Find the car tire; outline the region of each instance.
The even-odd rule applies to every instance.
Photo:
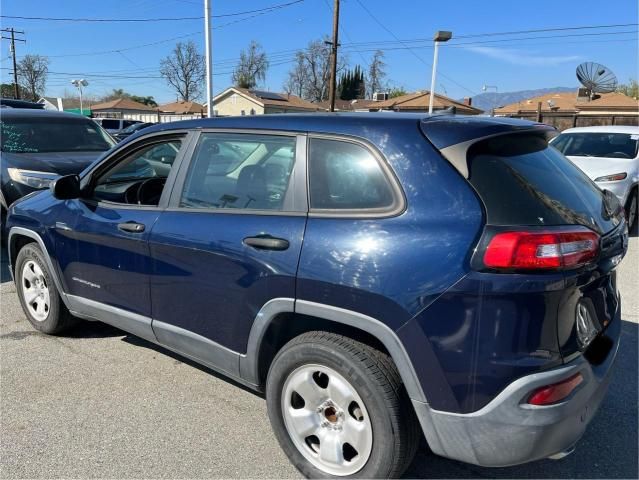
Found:
[[[419,445],[421,433],[415,414],[396,367],[389,355],[348,337],[327,332],[313,331],[301,335],[288,342],[278,353],[272,363],[267,377],[266,392],[268,414],[277,439],[293,465],[308,478],[350,477],[355,478],[395,478],[400,476],[410,464]]]
[[[638,191],[637,187],[634,187],[631,192],[626,202],[625,208],[625,212],[628,224],[628,229],[631,231],[637,222],[639,204],[638,197]]]
[[[77,320],[72,316],[62,301],[46,263],[42,250],[34,243],[28,243],[22,247],[17,256],[15,264],[15,280],[18,296],[22,307],[30,323],[37,330],[50,335],[60,334],[75,324]]]

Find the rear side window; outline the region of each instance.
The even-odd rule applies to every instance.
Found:
[[[203,133],[200,137],[190,165],[180,203],[180,207],[189,208],[270,210],[283,210],[295,161],[296,138],[291,136],[221,133]]]
[[[544,138],[528,135],[502,136],[474,144],[468,152],[469,180],[481,197],[486,207],[488,223],[494,225],[531,225],[535,226],[579,224],[605,232],[611,228],[611,219],[604,205],[604,196],[597,186],[580,170],[554,148],[548,146]]]
[[[310,203],[312,209],[329,210],[350,210],[391,209],[394,204],[393,190],[379,161],[370,150],[358,144],[346,141],[328,139],[313,138],[310,140],[309,167]]]

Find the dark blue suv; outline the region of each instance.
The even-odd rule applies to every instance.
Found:
[[[620,302],[615,272],[627,249],[627,230],[622,209],[613,194],[601,190],[547,142],[557,132],[544,125],[507,119],[387,114],[261,116],[189,121],[151,127],[121,143],[83,173],[59,178],[48,191],[32,194],[11,206],[8,219],[10,259],[20,301],[35,329],[56,335],[79,318],[105,322],[179,353],[266,394],[269,416],[279,443],[296,467],[307,476],[396,477],[410,464],[422,433],[434,453],[478,465],[503,466],[567,454],[583,433],[605,395],[620,333]]]

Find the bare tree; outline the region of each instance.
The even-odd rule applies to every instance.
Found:
[[[259,81],[264,81],[269,65],[267,57],[259,43],[255,41],[251,41],[247,51],[242,50],[240,54],[240,60],[232,75],[232,80],[235,85],[242,88],[253,88],[257,85]]]
[[[172,53],[160,62],[160,74],[164,77],[168,84],[174,88],[182,100],[189,101],[196,99],[202,94],[202,86],[205,76],[205,70],[204,57],[199,53],[195,44],[192,40],[185,43],[181,42],[177,43]]]
[[[369,67],[367,83],[368,89],[368,98],[373,98],[373,94],[384,89],[386,74],[385,70],[386,64],[384,61],[384,52],[378,49],[374,54],[371,63]]]
[[[330,45],[326,44],[323,40],[316,40],[309,43],[306,49],[297,52],[295,63],[289,74],[285,89],[290,93],[300,94],[305,99],[316,102],[327,100],[329,93],[330,59],[331,52]],[[344,57],[338,57],[337,74],[345,69],[347,63]]]
[[[49,59],[45,56],[28,54],[24,56],[17,66],[18,82],[21,86],[23,92],[29,100],[36,101],[44,94],[48,72]]]
[[[302,51],[298,51],[295,56],[295,62],[288,74],[288,77],[284,87],[285,92],[301,97],[304,95],[307,80],[306,69],[306,62],[305,57]]]

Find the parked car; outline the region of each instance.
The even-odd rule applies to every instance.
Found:
[[[116,133],[112,136],[118,141],[121,141],[133,134],[138,132],[140,130],[154,125],[154,123],[146,122],[144,123],[136,123],[127,127],[118,133]]]
[[[621,206],[615,197],[602,191],[547,141],[556,132],[550,127],[518,119],[396,114],[312,114],[232,117],[161,124],[118,146],[83,174],[62,177],[48,190],[13,204],[8,218],[10,267],[24,312],[36,330],[57,335],[79,318],[103,321],[199,362],[253,389],[265,392],[268,413],[277,439],[294,465],[306,476],[398,477],[410,463],[423,433],[433,453],[481,466],[506,466],[569,453],[595,414],[606,392],[620,337],[621,309],[615,269],[627,251],[628,234]],[[151,175],[140,167],[160,149],[170,169]],[[136,162],[135,174],[120,173]]]
[[[119,133],[125,129],[131,126],[142,122],[135,120],[129,120],[113,118],[93,118],[92,120],[105,129],[108,133],[113,135]]]
[[[22,100],[4,98],[0,98],[0,108],[15,108],[38,109],[43,109],[44,105],[40,103]]]
[[[79,173],[106,151],[112,147],[115,143],[103,129],[85,117],[68,113],[31,109],[10,108],[2,110],[0,117],[0,201],[2,208],[2,222],[3,226],[8,206],[18,199],[36,190],[48,188],[51,182],[60,176]]]
[[[639,173],[639,127],[633,126],[595,126],[567,129],[552,141],[552,145],[564,154],[576,165],[580,168],[603,189],[613,192],[625,208],[629,228],[633,227],[637,220]]]

